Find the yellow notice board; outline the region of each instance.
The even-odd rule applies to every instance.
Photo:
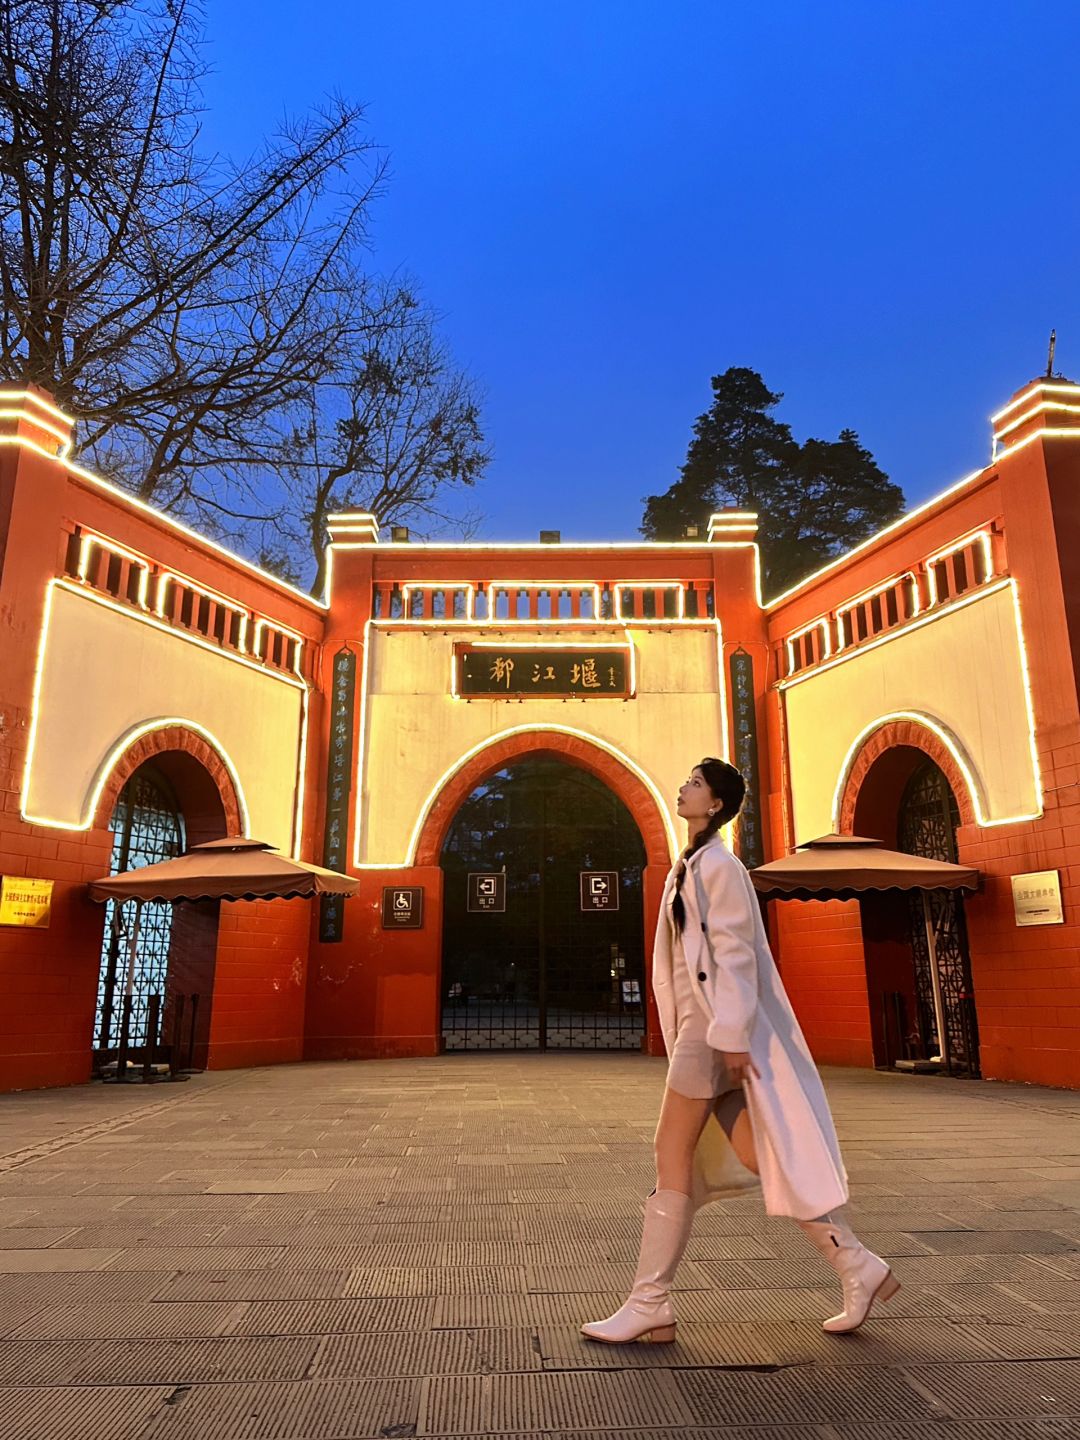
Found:
[[[54,882],[50,880],[11,876],[2,876],[0,880],[0,925],[34,928],[48,928],[50,922],[52,894]]]

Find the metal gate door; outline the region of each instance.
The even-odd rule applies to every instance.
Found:
[[[184,851],[183,820],[169,786],[161,775],[144,765],[129,779],[120,794],[110,824],[115,836],[110,873],[114,874],[177,856]],[[111,1057],[118,1045],[122,999],[126,989],[132,902],[125,905],[117,918],[115,901],[108,901],[101,962],[95,1030],[95,1049],[99,1063]],[[147,1039],[147,1000],[152,993],[164,996],[173,913],[172,904],[144,901],[139,936],[137,964],[131,979],[133,1001],[129,1040],[131,1047],[143,1047]]]
[[[444,874],[442,1029],[445,1050],[570,1049],[640,1049],[645,1032],[643,909],[641,876],[645,861],[644,843],[629,811],[603,783],[586,772],[555,759],[540,757],[506,767],[485,780],[460,807],[440,857]],[[615,872],[619,908],[583,911],[581,872]],[[469,910],[469,875],[503,875],[505,910]]]
[[[936,891],[929,895],[946,1036],[939,1035],[935,1015],[931,960],[921,893],[910,897],[911,940],[914,959],[919,1030],[925,1055],[946,1054],[948,1074],[976,1078],[980,1075],[976,1013],[962,897],[955,893]],[[905,852],[957,864],[956,830],[960,819],[955,797],[942,770],[931,760],[918,768],[906,787],[900,806],[898,830],[899,848]]]

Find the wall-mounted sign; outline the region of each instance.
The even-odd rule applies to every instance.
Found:
[[[382,894],[382,929],[422,929],[423,919],[423,887],[417,886],[384,887]]]
[[[733,762],[742,775],[746,784],[746,794],[736,827],[736,846],[739,857],[747,868],[752,869],[764,863],[763,841],[761,823],[757,736],[757,724],[752,656],[744,650],[738,649],[730,656],[731,710],[734,739]]]
[[[506,877],[504,873],[489,873],[469,872],[467,878],[468,885],[467,896],[467,912],[503,913],[506,909]]]
[[[1015,923],[1019,927],[1062,924],[1064,920],[1059,870],[1043,871],[1011,876]]]
[[[580,872],[580,907],[582,911],[615,911],[619,909],[619,872],[588,872]]]
[[[351,787],[356,668],[356,654],[345,646],[334,657],[327,766],[326,815],[323,862],[328,868],[340,871],[345,867]],[[343,940],[345,905],[345,896],[322,896],[320,903],[319,939],[323,943],[337,943]]]
[[[3,876],[0,880],[0,925],[42,929],[49,927],[51,915],[51,903],[54,884],[53,880],[8,876]]]
[[[630,645],[559,648],[518,648],[460,642],[454,645],[454,673],[453,694],[466,697],[533,696],[572,698],[630,698],[633,692],[633,665]]]

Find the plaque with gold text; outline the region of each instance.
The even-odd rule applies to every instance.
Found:
[[[634,662],[631,648],[628,644],[557,647],[459,643],[454,646],[454,694],[463,697],[511,697],[600,698],[629,699],[634,693]]]
[[[0,925],[42,929],[50,927],[51,905],[54,884],[53,880],[8,876],[2,876],[0,880]]]

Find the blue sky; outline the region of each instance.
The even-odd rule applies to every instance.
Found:
[[[989,413],[1044,367],[1049,328],[1058,328],[1058,369],[1080,376],[1080,188],[1078,177],[1080,6],[1044,11],[993,1],[732,4],[732,0],[492,0],[303,6],[276,0],[208,0],[207,141],[242,156],[281,118],[336,90],[364,101],[371,135],[391,155],[391,185],[374,212],[372,269],[409,271],[441,314],[444,337],[485,391],[484,417],[496,457],[476,497],[487,516],[482,538],[527,540],[546,527],[578,539],[637,538],[642,496],[665,489],[677,475],[695,416],[709,404],[709,376],[731,365],[750,365],[786,397],[779,412],[799,438],[853,428],[914,503],[989,459]]]

